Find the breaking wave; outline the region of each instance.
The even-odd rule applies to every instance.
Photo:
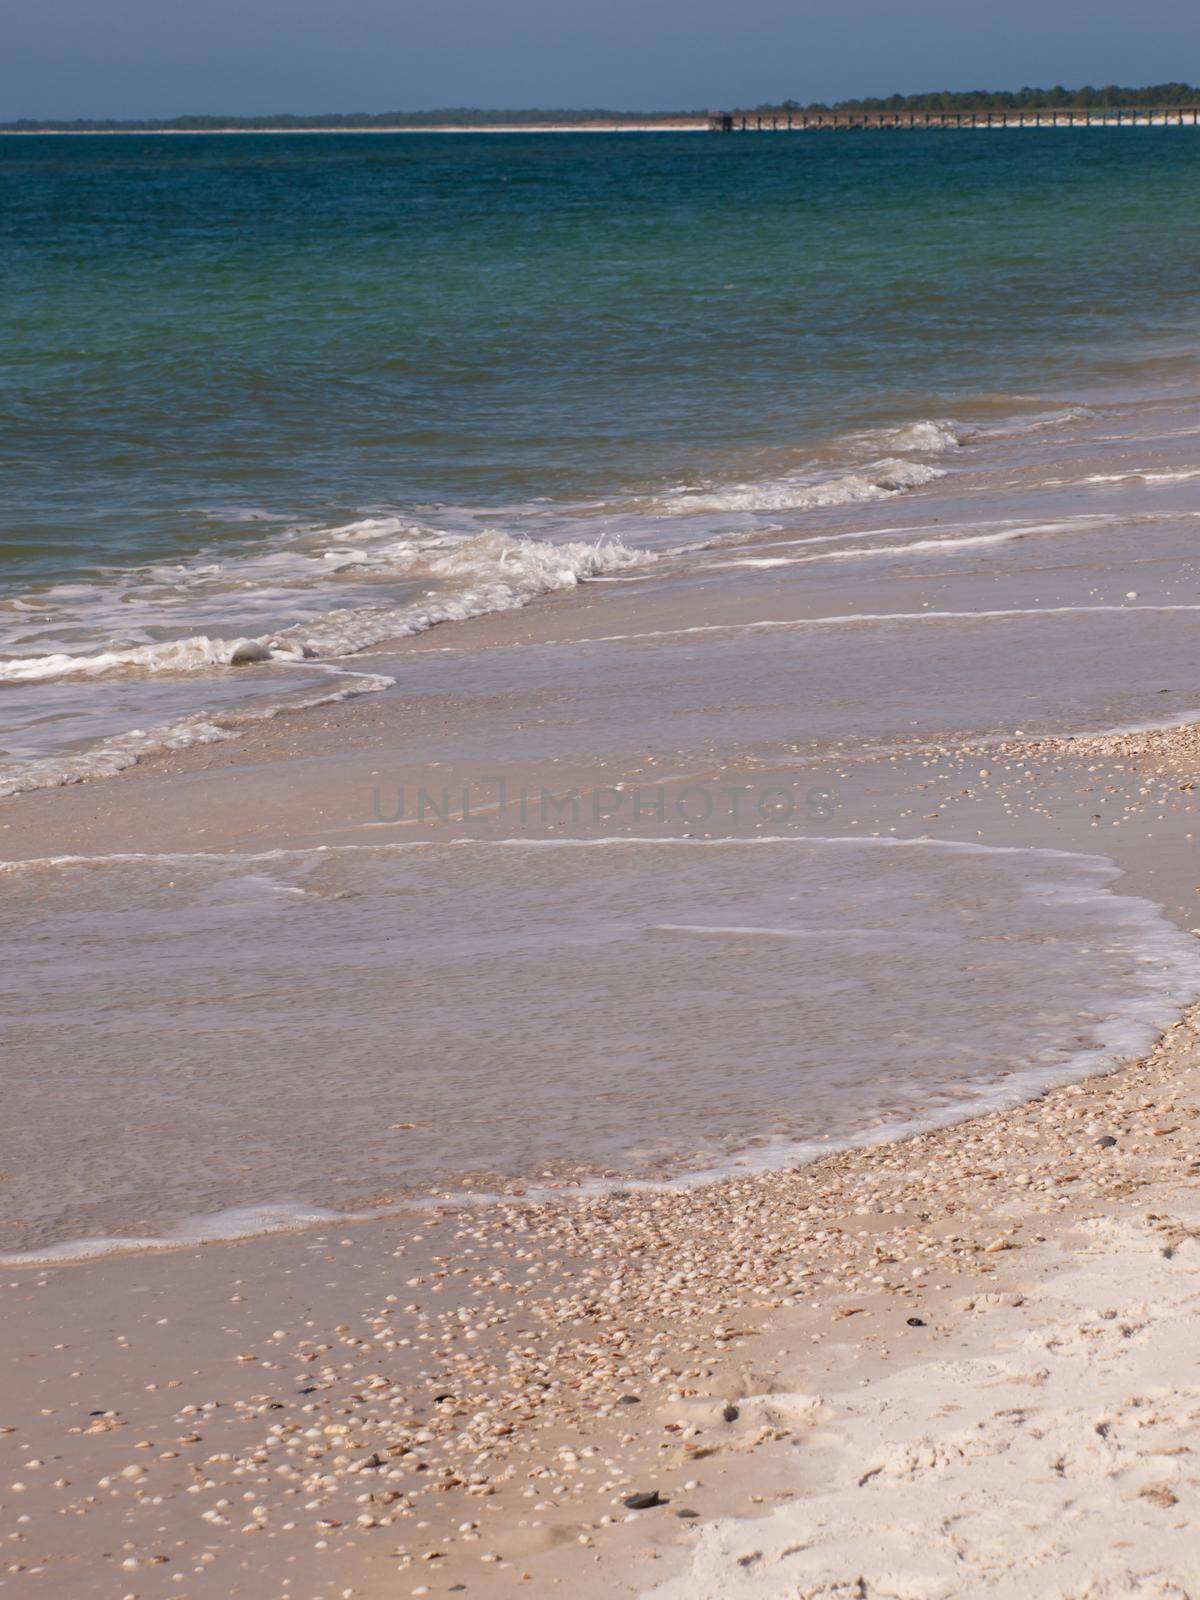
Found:
[[[677,515],[722,511],[776,511],[814,509],[881,500],[925,485],[945,476],[945,470],[926,463],[887,457],[861,469],[821,478],[807,473],[719,488],[679,489],[655,502],[658,510]]]
[[[380,538],[394,526],[377,520],[331,531],[334,539],[359,538],[327,554],[325,570],[381,577],[423,578],[441,583],[441,593],[402,605],[367,603],[328,610],[311,622],[296,623],[260,636],[203,634],[82,654],[64,651],[0,658],[0,681],[27,683],[121,672],[183,673],[276,660],[290,662],[350,655],[388,639],[417,635],[440,623],[523,606],[539,596],[572,587],[590,577],[619,570],[651,557],[631,551],[618,542],[556,545],[487,532],[436,555],[409,537]],[[226,575],[231,599],[242,600],[235,587],[246,580],[235,568]]]
[[[971,430],[951,421],[928,419],[913,422],[896,427],[873,430],[860,436],[863,441],[887,452],[904,452],[939,455],[959,449],[971,435]]]
[[[328,679],[338,661],[446,623],[514,609],[588,581],[627,581],[665,555],[709,549],[783,523],[783,516],[882,502],[933,485],[951,471],[946,457],[979,441],[1078,423],[1091,413],[1074,407],[974,423],[934,416],[840,436],[799,460],[795,449],[739,460],[724,475],[666,490],[573,504],[536,501],[500,509],[422,508],[420,516],[370,508],[343,522],[296,522],[262,510],[225,507],[202,514],[217,524],[243,523],[259,531],[208,545],[182,561],[100,569],[85,579],[0,598],[0,690],[5,694],[7,748],[0,752],[0,795],[110,775],[151,754],[237,737],[250,721],[387,687],[389,680],[363,673]],[[954,543],[943,532],[902,550],[945,550]],[[891,553],[869,545],[836,553],[843,561]],[[1004,543],[1033,530],[1003,531],[967,543]],[[816,535],[818,543],[863,537],[857,532]],[[787,560],[829,560],[834,552],[820,550]],[[600,538],[579,538],[584,530],[602,529]]]

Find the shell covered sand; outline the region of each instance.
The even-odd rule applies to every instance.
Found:
[[[1200,1091],[1199,1014],[1190,1014],[1144,1062],[1020,1107],[894,1144],[840,1154],[797,1172],[755,1175],[686,1192],[642,1192],[454,1213],[411,1232],[394,1220],[361,1224],[349,1267],[337,1267],[338,1241],[225,1247],[240,1287],[217,1305],[215,1329],[163,1331],[163,1359],[153,1358],[157,1304],[129,1299],[116,1322],[120,1405],[80,1420],[78,1354],[33,1348],[22,1324],[23,1378],[3,1395],[8,1570],[108,1595],[118,1567],[140,1600],[168,1594],[386,1594],[539,1592],[566,1581],[574,1593],[638,1593],[683,1566],[671,1596],[1042,1594],[1189,1594],[1195,1575],[1184,1520],[1195,1517],[1189,1462],[1196,1285],[1191,1227]],[[74,1301],[85,1264],[30,1281]],[[144,1292],[170,1264],[164,1255],[130,1260]],[[778,1497],[791,1502],[763,1523],[711,1522],[741,1508],[758,1517]],[[1070,1229],[1083,1264],[1063,1275]],[[260,1335],[249,1334],[244,1302],[260,1305]],[[841,1364],[870,1382],[824,1381]],[[626,1502],[651,1491],[662,1501],[638,1512]],[[276,1588],[303,1563],[303,1588]]]

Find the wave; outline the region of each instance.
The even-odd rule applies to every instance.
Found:
[[[1013,416],[1002,421],[985,423],[965,429],[963,436],[963,443],[977,440],[1013,438],[1057,428],[1082,424],[1096,419],[1096,412],[1084,405],[1070,405],[1056,410]]]
[[[961,424],[944,420],[924,419],[893,427],[871,430],[858,436],[860,440],[888,452],[911,452],[919,454],[942,454],[959,449],[973,434]]]
[[[175,674],[274,661],[293,662],[351,655],[388,639],[417,635],[441,623],[524,606],[537,597],[576,586],[590,577],[615,572],[655,557],[632,551],[618,541],[556,545],[489,531],[447,549],[445,538],[438,538],[436,555],[406,534],[379,542],[379,534],[394,534],[398,525],[391,519],[372,519],[329,531],[329,538],[347,542],[327,556],[324,570],[423,577],[445,584],[442,594],[409,605],[361,605],[328,610],[316,621],[296,624],[258,636],[215,637],[205,634],[85,654],[57,651],[42,655],[16,655],[0,661],[0,682],[31,683],[124,672]],[[245,583],[246,575],[236,569],[223,575],[232,603],[235,583]],[[187,577],[215,578],[216,570],[211,565],[190,570]],[[313,560],[309,553],[294,558],[291,565]]]
[[[340,525],[289,524],[268,511],[225,507],[211,516],[269,528],[264,542],[229,555],[227,549],[202,551],[192,560],[104,572],[91,584],[67,584],[0,602],[0,683],[31,685],[118,675],[177,676],[252,665],[341,658],[440,624],[518,607],[591,578],[611,578],[657,555],[623,543],[622,530],[641,543],[641,522],[742,513],[817,510],[884,500],[936,482],[947,469],[919,456],[942,456],[985,434],[1046,426],[1087,414],[1077,408],[983,427],[932,417],[842,437],[838,449],[843,455],[879,454],[866,464],[831,468],[810,460],[801,468],[746,481],[683,486],[645,501],[568,508],[552,520],[564,534],[603,510],[609,527],[601,541],[551,540],[488,527],[476,532],[482,514],[439,510],[440,528],[391,511],[368,511]],[[683,549],[703,548],[732,536],[727,527]],[[82,639],[102,641],[104,648],[75,646]]]
[[[303,660],[306,652],[281,643],[240,638],[231,640],[213,639],[203,635],[155,644],[81,655],[58,652],[39,657],[16,657],[0,663],[0,681],[19,683],[46,682],[73,676],[93,677],[120,670],[140,670],[157,673],[189,672],[209,667],[247,664],[272,659]]]
[[[87,579],[0,599],[0,688],[17,692],[10,756],[0,771],[0,795],[110,775],[151,754],[236,737],[252,713],[213,708],[234,698],[271,701],[257,717],[331,699],[324,691],[305,702],[272,677],[272,666],[288,678],[438,625],[516,608],[587,581],[628,582],[664,555],[711,549],[790,520],[778,515],[882,502],[932,484],[948,474],[942,459],[977,439],[1080,420],[1089,413],[1074,408],[977,425],[935,416],[839,437],[825,454],[798,461],[794,449],[741,466],[745,478],[713,479],[668,490],[572,504],[533,501],[505,508],[427,507],[408,513],[369,506],[345,522],[302,523],[256,508],[223,507],[204,514],[220,524],[240,523],[261,532],[209,545],[184,560],[102,570]],[[63,714],[41,715],[40,688],[57,683],[80,686],[55,702]],[[118,733],[134,694],[145,697],[140,726]],[[355,688],[339,685],[332,698],[370,691],[361,678]],[[864,538],[857,533],[815,535],[818,542]],[[910,550],[948,549],[941,535]],[[875,557],[888,552],[865,547],[842,558]],[[1000,544],[1021,535],[1006,532],[978,542]],[[581,529],[603,529],[600,539],[579,539]],[[156,686],[133,691],[129,679]]]
[[[909,452],[921,455],[942,455],[974,444],[1019,437],[1095,420],[1095,413],[1085,406],[1073,405],[1054,410],[1014,416],[995,422],[974,422],[940,419],[923,419],[891,427],[870,430],[854,437],[888,454]]]
[[[655,502],[655,509],[673,515],[728,511],[774,511],[816,509],[881,500],[930,483],[947,475],[944,469],[920,462],[887,457],[859,470],[823,478],[808,473],[733,485],[723,488],[679,489]]]
[[[0,798],[112,776],[148,757],[237,738],[250,726],[283,714],[327,706],[392,687],[395,680],[387,675],[327,670],[334,676],[350,680],[332,689],[231,712],[218,713],[196,712],[149,730],[134,729],[102,740],[87,750],[69,752],[0,766]]]
[[[318,628],[305,630],[304,641],[319,654],[349,655],[384,640],[419,634],[442,622],[523,607],[538,597],[574,588],[590,578],[613,574],[657,558],[651,553],[633,550],[618,540],[556,544],[491,532],[470,539],[445,554],[425,562],[427,573],[436,579],[469,584],[427,604],[380,611],[354,610],[329,613]]]

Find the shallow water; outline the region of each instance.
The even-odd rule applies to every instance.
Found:
[[[160,1234],[194,1215],[246,1205],[361,1210],[385,1199],[521,1177],[526,1185],[586,1172],[643,1177],[796,1161],[837,1143],[1008,1103],[1150,1044],[1182,991],[1200,991],[1200,954],[1147,903],[1111,892],[1115,871],[1099,857],[836,837],[810,840],[522,842],[298,852],[244,859],[184,857],[23,867],[8,874],[0,998],[17,1014],[5,1037],[7,1060],[39,1064],[8,1083],[6,1244],[20,1249],[75,1236]]]

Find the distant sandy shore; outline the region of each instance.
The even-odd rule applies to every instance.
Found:
[[[197,129],[162,128],[128,129],[0,129],[0,136],[28,137],[195,136],[213,135],[352,134],[447,134],[612,133],[695,132],[708,131],[707,119],[693,121],[632,123],[603,122],[572,124],[457,125],[418,127],[404,125],[369,127],[344,126],[307,128],[279,127],[258,128],[220,127]]]

